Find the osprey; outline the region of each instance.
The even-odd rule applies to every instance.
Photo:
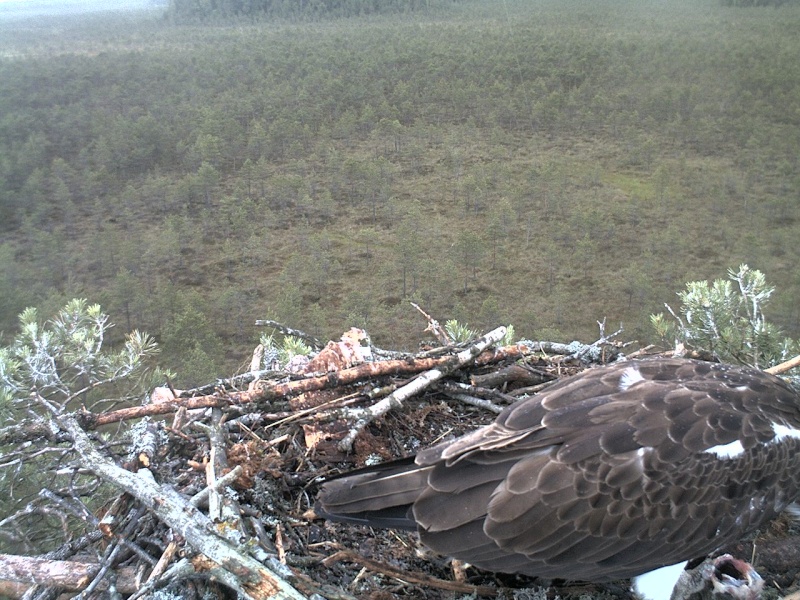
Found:
[[[665,566],[708,555],[768,522],[800,496],[800,396],[783,381],[759,370],[684,359],[653,359],[617,363],[587,370],[506,408],[491,425],[420,452],[416,457],[351,473],[324,483],[314,511],[323,518],[375,526],[418,530],[422,542],[438,553],[455,557],[486,570],[542,577],[601,582],[635,577]]]

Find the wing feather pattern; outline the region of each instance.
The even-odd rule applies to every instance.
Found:
[[[419,453],[414,463],[396,464],[324,483],[317,511],[331,518],[382,525],[390,521],[417,528],[423,542],[435,550],[490,570],[562,578],[603,581],[635,576],[658,567],[702,556],[762,525],[800,496],[800,402],[796,393],[780,380],[757,370],[679,359],[638,360],[589,370],[507,408],[492,425]]]

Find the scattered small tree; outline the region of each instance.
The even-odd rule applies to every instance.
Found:
[[[784,337],[776,326],[766,320],[764,309],[774,291],[762,273],[744,264],[736,271],[729,269],[729,279],[717,279],[710,283],[706,281],[695,281],[686,283],[686,290],[678,293],[682,304],[677,313],[668,305],[664,304],[674,319],[670,320],[662,313],[650,315],[650,320],[657,334],[664,340],[671,340],[715,353],[721,360],[746,364],[762,368],[779,363],[797,353],[798,345],[794,340]]]

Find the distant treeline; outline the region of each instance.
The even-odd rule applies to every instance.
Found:
[[[745,7],[769,6],[773,6],[775,7],[783,5],[800,5],[800,0],[721,0],[721,4],[724,6]]]
[[[373,14],[390,14],[426,10],[446,4],[453,4],[455,0],[170,0],[169,14],[178,21],[204,22],[235,19],[265,19],[314,20],[322,18],[348,17]]]

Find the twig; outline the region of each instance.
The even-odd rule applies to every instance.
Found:
[[[656,354],[659,354],[658,349],[656,345],[650,344],[626,355],[628,359],[635,358],[642,356],[648,356]]]
[[[497,588],[486,586],[476,586],[454,581],[449,581],[420,574],[400,570],[380,562],[376,561],[346,550],[341,550],[322,561],[324,565],[329,566],[341,560],[345,560],[356,563],[370,570],[408,583],[467,594],[474,594],[480,596],[496,596],[498,592]]]
[[[495,396],[491,392],[495,392],[495,390],[482,390],[473,386],[457,382],[449,381],[443,381],[436,385],[436,389],[440,391],[448,396],[467,404],[481,408],[497,414],[499,414],[504,409],[490,400],[480,397],[485,392],[490,392],[490,396]],[[517,399],[497,392],[497,395],[513,402]]]
[[[272,320],[266,319],[264,320],[256,320],[254,325],[262,327],[267,327],[278,330],[283,335],[302,339],[308,342],[315,348],[321,348],[325,346],[325,344],[317,338],[299,330],[291,328]]]
[[[537,385],[557,378],[549,372],[542,369],[538,369],[524,364],[515,363],[495,370],[485,374],[470,374],[470,381],[473,386],[477,386],[483,388],[500,388],[510,384],[521,386],[526,385]]]
[[[120,552],[122,545],[118,543],[113,543],[106,548],[100,563],[101,567],[92,580],[81,593],[76,596],[76,600],[84,600],[90,596],[98,587],[105,583],[110,586],[112,582],[107,580],[117,556]]]
[[[206,487],[192,497],[190,501],[194,506],[198,506],[202,504],[208,496],[212,490],[218,492],[223,488],[229,485],[239,477],[243,470],[242,465],[237,465],[236,467],[224,475],[216,479]]]
[[[214,382],[190,389],[184,390],[179,390],[175,397],[185,398],[210,394],[218,390],[234,390],[239,389],[246,385],[252,384],[260,379],[276,373],[274,369],[267,368],[253,371],[250,371],[224,379],[218,379]]]
[[[578,359],[584,362],[600,362],[604,359],[612,358],[619,352],[616,348],[607,344],[609,337],[604,340],[599,340],[591,344],[586,344],[576,341],[567,344],[545,341],[522,341],[518,344],[525,345],[533,351],[545,354],[554,354],[563,355]],[[609,356],[602,356],[605,349],[610,349]],[[617,335],[619,331],[612,334]]]
[[[455,355],[447,358],[439,367],[425,372],[405,386],[399,388],[382,400],[372,406],[352,412],[356,414],[357,420],[345,437],[338,444],[338,449],[343,452],[349,452],[357,436],[372,420],[385,414],[390,410],[400,408],[405,400],[415,395],[446,375],[473,361],[486,349],[503,338],[506,332],[506,327],[498,327],[478,340],[471,346]]]
[[[178,544],[174,541],[170,541],[167,547],[164,551],[148,577],[147,582],[148,583],[155,580],[162,575],[176,554],[179,548]]]
[[[155,578],[148,579],[148,581],[132,595],[127,600],[136,600],[150,593],[160,586],[165,585],[172,581],[177,581],[183,578],[187,578],[196,573],[191,562],[187,559],[183,558],[173,565],[162,574]]]
[[[497,414],[501,413],[504,408],[490,401],[466,394],[443,390],[443,393],[454,399],[469,405],[484,409]]]
[[[182,408],[188,410],[215,407],[223,408],[279,399],[292,395],[339,386],[349,385],[368,379],[379,377],[419,373],[446,364],[452,356],[432,358],[411,357],[367,363],[321,376],[279,383],[263,384],[254,390],[228,393],[218,392],[207,395],[177,398],[172,401],[120,409],[99,414],[86,411],[77,412],[76,416],[82,429],[94,429],[107,424],[150,416],[173,414]],[[21,443],[43,438],[58,442],[69,442],[63,432],[52,430],[48,420],[24,421],[11,427],[0,428],[0,445]],[[567,345],[548,342],[528,342],[500,348],[477,357],[474,364],[485,365],[526,356],[534,352],[548,351],[557,354],[566,354]]]
[[[277,551],[277,555],[278,559],[281,564],[286,565],[286,555],[284,543],[284,538],[281,523],[277,522],[275,530],[275,546]]]
[[[168,487],[157,485],[147,469],[142,469],[135,474],[119,467],[99,453],[73,416],[60,414],[57,418],[59,424],[73,440],[75,449],[88,467],[105,480],[134,496],[160,519],[186,539],[187,543],[218,565],[225,565],[227,572],[241,584],[245,597],[254,599],[269,598],[304,600],[303,596],[287,582],[252,558],[240,552],[229,542],[215,533],[213,523],[175,491]]]
[[[451,345],[452,341],[436,319],[435,319],[414,302],[410,302],[411,305],[425,317],[428,322],[428,327],[423,331],[427,332],[431,332],[442,345],[447,346]]]
[[[554,380],[532,386],[524,387],[513,390],[508,394],[516,399],[521,396],[534,394],[552,385],[558,381]]]
[[[454,357],[450,355],[445,357],[421,359],[413,358],[364,363],[351,368],[329,373],[323,376],[313,377],[281,383],[267,384],[251,392],[246,391],[176,399],[170,402],[133,407],[100,414],[96,414],[85,411],[76,414],[81,425],[89,430],[111,423],[153,415],[171,414],[181,407],[188,409],[215,407],[226,407],[273,400],[291,395],[320,390],[328,388],[353,384],[363,380],[386,376],[418,373],[433,369],[445,368]],[[477,365],[487,365],[503,360],[522,357],[532,352],[528,345],[519,344],[485,352],[473,359]],[[0,434],[0,444],[7,443]]]

